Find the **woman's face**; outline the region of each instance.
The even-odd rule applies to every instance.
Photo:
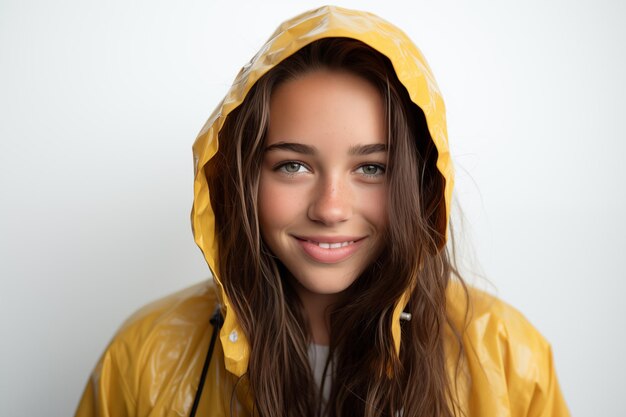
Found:
[[[374,86],[364,79],[350,73],[326,70],[318,70],[279,85],[272,94],[270,105],[270,120],[260,178],[258,205],[262,236],[269,247],[288,269],[297,281],[296,289],[301,297],[336,294],[346,289],[377,256],[383,244],[382,237],[387,224],[387,183],[386,178],[387,150],[383,100]]]

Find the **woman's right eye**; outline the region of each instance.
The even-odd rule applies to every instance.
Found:
[[[285,163],[281,164],[276,167],[276,170],[280,171],[286,174],[291,175],[309,171],[305,165],[301,163],[293,161],[290,161]]]

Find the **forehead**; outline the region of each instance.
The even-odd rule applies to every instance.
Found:
[[[323,69],[311,72],[281,84],[273,91],[270,103],[270,122],[266,140],[267,144],[285,140],[316,143],[324,139],[345,142],[348,146],[362,144],[386,142],[384,109],[383,100],[376,87],[364,78],[349,72]]]

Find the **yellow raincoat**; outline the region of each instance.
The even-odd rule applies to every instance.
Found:
[[[144,307],[126,322],[105,351],[92,374],[79,405],[76,416],[187,416],[190,412],[213,331],[209,319],[219,302],[224,314],[224,323],[210,363],[197,414],[201,416],[250,416],[253,402],[244,379],[238,378],[246,372],[249,355],[249,345],[217,277],[214,273],[214,280],[201,283]],[[217,151],[219,131],[229,113],[241,103],[252,86],[261,76],[281,61],[310,42],[327,37],[349,37],[363,42],[390,58],[399,79],[407,89],[413,102],[424,111],[431,136],[438,150],[437,167],[447,181],[443,195],[446,219],[449,215],[453,183],[453,171],[448,146],[444,104],[432,73],[422,54],[400,30],[372,14],[328,6],[305,13],[283,23],[250,62],[243,67],[225,98],[210,117],[199,134],[193,147],[195,175],[193,208],[191,218],[195,238],[212,271],[216,271],[218,251],[214,237],[214,220],[204,167]],[[458,392],[467,417],[490,416],[570,416],[558,387],[549,344],[515,309],[486,294],[470,288],[470,321],[465,324],[466,298],[457,285],[451,285],[448,291],[449,315],[458,328],[466,327],[463,337],[466,350]],[[400,315],[408,298],[408,292],[395,309],[393,335],[396,348],[400,346]],[[449,343],[449,357],[453,357],[454,343]],[[450,360],[450,373],[455,366]]]

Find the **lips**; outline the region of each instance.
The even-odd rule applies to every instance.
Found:
[[[365,238],[363,237],[341,236],[330,237],[318,236],[294,236],[295,240],[300,246],[308,257],[317,262],[330,264],[342,262],[352,256],[358,250]]]

